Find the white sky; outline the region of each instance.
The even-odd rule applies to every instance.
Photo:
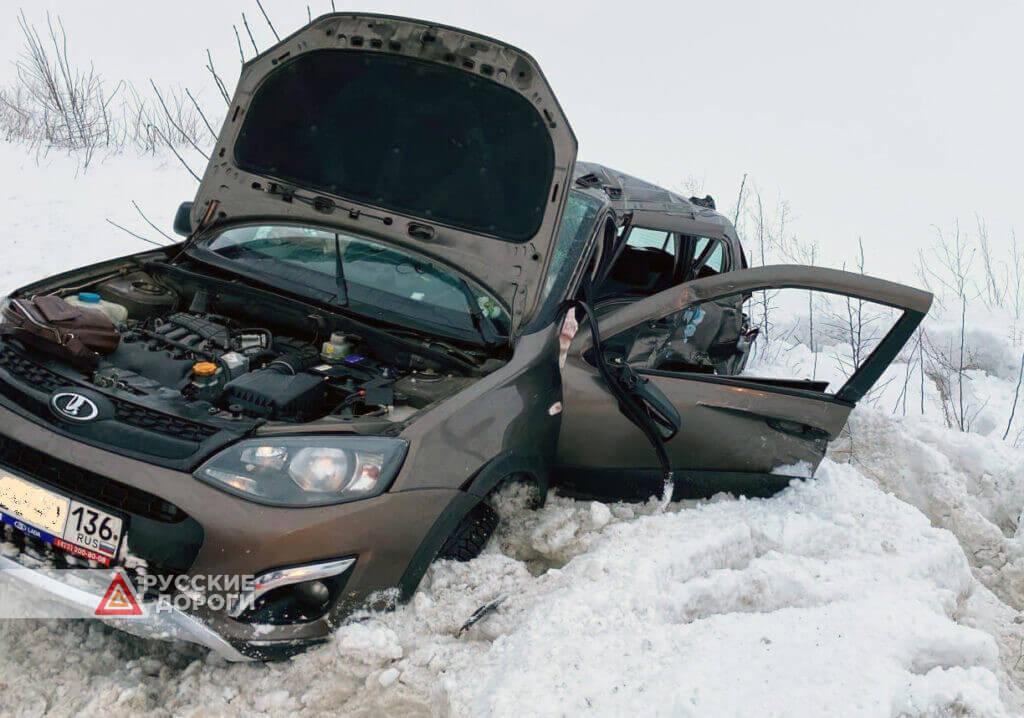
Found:
[[[820,2],[579,2],[364,1],[354,8],[430,19],[499,37],[533,54],[545,70],[581,142],[581,156],[677,189],[692,175],[726,208],[733,204],[742,174],[748,171],[767,197],[783,196],[792,203],[800,237],[817,239],[827,251],[823,261],[836,264],[849,255],[858,235],[864,236],[870,273],[909,280],[915,249],[931,241],[933,224],[948,225],[956,218],[973,227],[975,211],[984,214],[996,243],[1005,243],[1015,223],[1024,234],[1024,212],[1021,208],[1024,97],[1019,88],[1024,46],[1017,37],[1024,26],[1024,2],[905,2],[828,4]],[[273,40],[253,0],[223,1],[104,0],[100,3],[37,0],[25,5],[30,20],[43,27],[46,9],[60,13],[69,34],[73,59],[92,62],[107,78],[201,87],[208,102],[217,98],[202,69],[209,46],[223,77],[232,84],[240,65],[231,26],[245,9],[262,50]],[[306,3],[268,0],[264,3],[282,36],[306,21]],[[0,0],[0,37],[6,58],[13,58],[22,45],[15,18],[20,2]],[[330,0],[315,0],[313,14],[329,10]]]

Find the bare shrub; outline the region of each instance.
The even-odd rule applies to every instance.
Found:
[[[198,106],[193,102],[187,90],[173,88],[162,91],[151,81],[153,97],[143,97],[134,86],[128,86],[122,110],[127,141],[143,152],[152,153],[165,144],[164,137],[175,146],[190,147],[204,158],[208,158],[207,153],[200,145],[207,141],[205,124]]]
[[[972,276],[977,248],[966,233],[961,231],[959,222],[955,221],[951,232],[947,233],[935,226],[937,240],[929,255],[920,250],[917,272],[921,281],[938,295],[937,303],[942,303],[945,296],[957,303],[952,309],[958,311],[957,333],[942,344],[926,335],[924,341],[927,374],[935,384],[940,396],[947,425],[963,431],[970,431],[974,420],[984,407],[974,407],[967,395],[968,371],[978,368],[966,343],[968,299],[976,298]]]
[[[975,282],[979,296],[987,307],[1004,309],[1010,312],[1013,318],[1013,325],[1011,329],[1011,341],[1015,344],[1024,343],[1024,334],[1020,325],[1024,309],[1024,247],[1019,246],[1014,229],[1010,229],[1010,240],[1005,257],[997,256],[990,243],[989,232],[985,218],[976,214],[977,238],[978,249],[982,260],[982,270],[980,278]]]
[[[15,86],[12,90],[0,88],[0,125],[3,129],[5,140],[10,141],[18,140],[30,137],[36,124],[31,113],[25,109],[28,102],[23,88],[20,84]]]
[[[87,166],[95,150],[104,146],[110,146],[116,135],[109,105],[121,88],[120,83],[109,93],[103,79],[91,66],[86,70],[74,64],[69,55],[67,34],[59,17],[55,20],[47,13],[47,34],[46,41],[20,11],[17,21],[25,39],[25,46],[21,55],[15,62],[17,84],[14,90],[4,90],[0,101],[4,108],[5,131],[9,138],[39,142],[51,147],[83,151],[83,164]]]
[[[1011,239],[1009,251],[1009,259],[1006,270],[1007,283],[1006,294],[1008,308],[1012,311],[1014,319],[1014,325],[1011,337],[1015,344],[1024,343],[1024,334],[1021,327],[1021,321],[1024,316],[1024,248],[1018,242],[1015,231],[1011,229]]]
[[[193,94],[187,89],[161,89],[151,82],[152,95],[145,96],[129,83],[120,82],[111,88],[90,64],[87,69],[74,63],[69,53],[67,33],[59,16],[47,15],[46,32],[42,35],[21,11],[17,20],[24,37],[24,49],[14,63],[16,71],[14,82],[8,87],[0,88],[0,132],[4,140],[24,143],[43,151],[54,148],[78,153],[84,168],[88,166],[97,150],[103,149],[115,152],[131,148],[143,153],[153,153],[168,145],[192,174],[196,174],[178,152],[179,147],[197,153],[206,161],[207,148],[216,137],[213,126]],[[212,59],[208,55],[210,72],[214,74],[219,94],[226,95],[226,87],[212,69]]]
[[[759,188],[744,175],[734,216],[738,221],[737,232],[746,239],[747,246],[751,248],[749,260],[751,266],[767,266],[782,252],[783,247],[793,243],[790,234],[791,206],[782,196],[777,196],[773,204],[766,202]],[[750,325],[759,329],[759,342],[755,343],[754,352],[768,352],[775,337],[775,327],[772,317],[773,301],[779,292],[766,290],[755,293],[749,303]],[[749,185],[751,190],[744,195],[743,190]]]
[[[900,411],[903,416],[907,416],[911,382],[916,374],[920,382],[920,414],[924,415],[925,411],[924,398],[925,394],[923,348],[923,330],[918,327],[910,344],[910,350],[906,357],[906,364],[901,388],[892,410],[893,415]]]
[[[894,311],[874,302],[847,296],[822,303],[822,334],[831,345],[844,347],[842,352],[833,352],[833,360],[846,376],[850,376],[862,365],[895,324]],[[862,400],[869,404],[874,404],[894,378],[890,378],[875,384]],[[863,240],[858,236],[858,247],[853,270],[862,275],[866,275],[866,264]],[[849,269],[844,260],[843,269]]]
[[[1024,383],[1024,354],[1022,354],[1020,367],[1013,400],[1011,407],[1010,413],[1002,439],[1006,440],[1013,425],[1020,396],[1022,383]]]

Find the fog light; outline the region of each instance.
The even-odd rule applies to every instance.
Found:
[[[297,595],[300,601],[310,606],[318,607],[322,606],[329,600],[330,592],[327,586],[322,581],[313,581],[298,585],[296,588]]]
[[[255,577],[252,591],[228,614],[238,619],[242,614],[254,609],[266,595],[269,600],[275,592],[285,589],[284,593],[276,593],[280,596],[290,595],[306,606],[323,607],[330,600],[333,586],[336,595],[344,578],[344,574],[357,562],[354,557],[346,558],[273,570]],[[269,619],[262,622],[274,622]]]

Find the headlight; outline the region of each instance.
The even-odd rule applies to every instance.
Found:
[[[315,506],[339,503],[379,495],[390,485],[405,459],[409,443],[401,439],[382,437],[338,436],[314,437],[271,438],[241,441],[216,455],[195,472],[195,477],[216,487],[260,503],[284,506]]]

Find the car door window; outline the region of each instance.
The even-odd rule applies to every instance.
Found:
[[[719,239],[704,237],[694,237],[693,242],[693,251],[690,256],[691,263],[689,272],[687,274],[687,279],[695,279],[713,276],[728,271],[727,256],[724,243]]]
[[[630,227],[623,246],[600,289],[599,296],[604,297],[624,297],[648,296],[673,285],[676,272],[677,236],[671,232],[640,227]]]
[[[879,303],[804,289],[784,289],[749,295],[731,295],[692,306],[609,340],[625,361],[640,368],[671,372],[729,376],[758,383],[829,393],[837,392],[880,344],[899,319],[900,310]],[[876,394],[885,388],[878,385]]]
[[[675,251],[671,241],[673,235],[669,232],[639,227],[634,227],[629,233],[627,242],[627,246],[639,249],[656,249],[674,255]]]
[[[909,335],[907,327],[915,328],[923,314],[915,307],[930,305],[930,295],[876,279],[833,270],[782,266],[733,272],[728,280],[716,277],[697,281],[647,299],[601,322],[606,349],[617,359],[643,370],[709,375],[768,385],[792,385],[857,401],[873,385]],[[712,294],[703,301],[678,302],[687,294],[698,296]]]

